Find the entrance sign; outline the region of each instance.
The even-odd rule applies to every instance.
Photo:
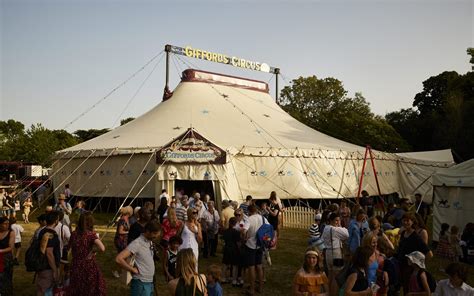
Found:
[[[225,164],[226,159],[226,155],[225,151],[213,144],[191,128],[176,139],[166,145],[158,151],[156,161],[158,165],[167,162],[172,163],[201,164],[205,163],[216,164]]]
[[[270,66],[266,63],[259,62],[255,61],[251,61],[240,57],[234,56],[230,56],[225,54],[212,52],[187,46],[185,48],[171,45],[169,44],[170,52],[181,55],[194,58],[215,62],[220,63],[226,64],[241,68],[270,73],[278,74],[278,69]]]

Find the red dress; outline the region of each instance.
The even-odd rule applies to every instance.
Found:
[[[81,234],[76,231],[74,231],[71,236],[69,245],[70,245],[72,252],[72,261],[70,273],[70,284],[67,290],[67,295],[94,296],[105,296],[106,294],[105,282],[96,261],[95,255],[90,254],[97,236],[95,232],[87,231]]]

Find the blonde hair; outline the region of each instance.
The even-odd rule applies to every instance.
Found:
[[[131,216],[133,213],[133,208],[131,206],[127,206],[122,208],[121,207],[120,212],[122,216],[126,215]]]
[[[187,248],[179,251],[177,255],[177,259],[176,268],[177,277],[183,278],[186,285],[191,285],[191,282],[194,276],[197,275],[196,268],[196,259],[193,252],[192,248]]]
[[[368,247],[372,248],[372,241],[374,237],[377,238],[377,244],[378,242],[378,238],[375,234],[374,232],[369,232],[365,234],[362,240],[361,247]]]
[[[172,227],[176,227],[178,221],[176,215],[176,210],[174,208],[170,207],[168,209],[168,213],[167,217]]]
[[[221,282],[222,268],[215,264],[213,264],[209,266],[207,270],[207,274],[211,275],[214,279],[217,282]]]
[[[190,222],[193,220],[193,212],[195,211],[199,211],[195,208],[193,208],[189,207],[187,210],[187,221]]]

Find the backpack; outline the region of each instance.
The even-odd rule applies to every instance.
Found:
[[[41,241],[43,237],[46,233],[53,233],[50,231],[46,230],[41,237],[39,235],[38,237],[34,236],[33,237],[29,247],[28,248],[25,253],[25,264],[27,272],[36,272],[44,270],[49,266],[47,259],[46,254],[41,252]]]
[[[421,268],[417,275],[417,280],[420,287],[422,287],[421,277],[421,273],[424,272],[425,272],[426,275],[429,288],[432,293],[435,292],[437,284],[437,283],[432,274],[425,270],[421,270]]]
[[[257,231],[256,235],[257,241],[257,246],[263,247],[265,249],[270,249],[272,246],[273,248],[275,233],[272,225],[270,224],[265,223],[265,219],[262,215],[262,221],[263,223]]]

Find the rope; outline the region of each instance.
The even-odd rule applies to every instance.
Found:
[[[161,61],[163,59],[164,55],[161,55],[161,57],[158,61],[154,66],[150,72],[146,77],[129,101],[128,101],[126,105],[120,114],[115,120],[112,126],[115,126],[124,113],[128,108],[129,106],[136,97],[155,70]]]
[[[76,190],[78,196],[79,194],[80,196],[80,191],[86,184],[95,174],[106,161],[112,154],[114,152],[118,149],[116,148],[114,148],[107,156],[99,165],[93,172],[83,183],[79,188],[79,189]]]
[[[66,127],[61,128],[65,130],[79,119],[89,112],[97,106],[104,101],[116,91],[122,87],[132,79],[139,73],[143,70],[154,60],[160,55],[164,52],[162,51],[150,59],[147,63],[134,73],[112,90],[102,98],[84,111],[67,124],[66,123]]]
[[[69,178],[71,176],[90,158],[95,152],[97,150],[92,150],[92,151],[88,157],[83,161],[82,162],[78,167],[55,188],[48,196],[48,197],[39,204],[30,214],[30,215],[32,214],[38,209],[47,201],[53,196],[54,196],[54,194]]]

